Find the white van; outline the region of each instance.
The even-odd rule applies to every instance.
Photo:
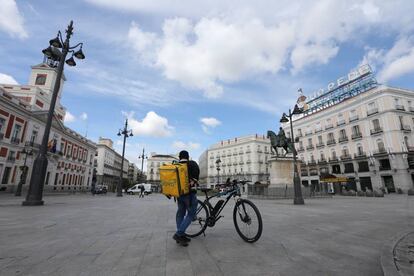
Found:
[[[140,194],[141,190],[140,187],[143,186],[144,186],[144,194],[147,195],[152,193],[151,186],[151,184],[144,183],[140,183],[138,184],[137,184],[127,190],[127,194]]]

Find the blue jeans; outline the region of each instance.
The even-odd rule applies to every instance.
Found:
[[[176,235],[181,236],[185,235],[185,232],[188,227],[191,223],[196,213],[197,209],[197,204],[198,204],[197,200],[196,193],[191,192],[189,193],[191,194],[179,196],[177,200],[178,208],[176,215],[176,220],[177,230]]]

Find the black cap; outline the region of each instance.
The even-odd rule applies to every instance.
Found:
[[[180,150],[179,156],[180,161],[182,159],[189,159],[189,155],[188,151],[183,150],[181,152]]]

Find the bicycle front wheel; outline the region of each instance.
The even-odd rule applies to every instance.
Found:
[[[202,201],[198,200],[198,202],[196,214],[191,223],[188,227],[186,231],[186,236],[190,237],[194,237],[198,236],[204,232],[207,226],[207,218],[209,217],[208,210],[206,206]]]
[[[237,232],[244,241],[251,243],[255,242],[261,237],[263,227],[261,215],[258,209],[251,201],[244,199],[239,199],[236,203],[233,212],[233,219],[235,227]]]

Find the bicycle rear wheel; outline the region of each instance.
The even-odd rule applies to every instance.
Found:
[[[251,201],[244,199],[239,199],[236,203],[233,212],[233,219],[235,227],[237,232],[244,241],[251,243],[255,242],[261,237],[263,227],[261,215],[258,209]]]
[[[194,237],[198,236],[205,231],[205,230],[207,226],[207,219],[209,216],[208,210],[206,206],[202,201],[198,200],[198,204],[196,214],[186,231],[186,236],[190,237]]]

